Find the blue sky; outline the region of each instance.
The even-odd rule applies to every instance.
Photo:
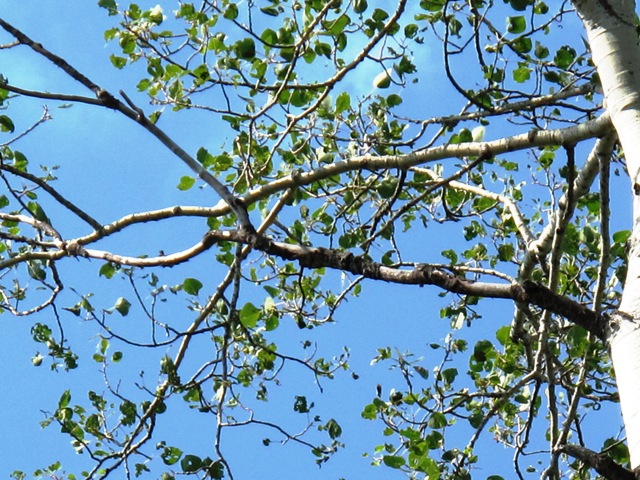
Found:
[[[383,364],[369,365],[378,347],[392,345],[425,357],[427,364],[437,364],[440,353],[426,347],[430,342],[441,342],[449,330],[448,320],[439,318],[438,309],[446,304],[435,289],[366,283],[363,295],[344,304],[332,325],[310,331],[300,331],[292,322],[280,328],[275,335],[290,352],[299,351],[302,339],[317,341],[325,355],[339,354],[343,345],[351,346],[351,369],[361,377],[356,381],[345,371],[334,380],[321,382],[325,393],[321,395],[309,374],[293,367],[280,388],[274,390],[270,403],[263,405],[265,415],[283,419],[290,415],[293,396],[305,391],[325,420],[334,416],[342,425],[347,448],[318,471],[310,454],[301,446],[263,447],[260,441],[266,434],[252,427],[229,432],[224,449],[234,463],[236,479],[254,478],[258,471],[263,479],[399,479],[405,476],[386,468],[367,469],[368,460],[360,455],[383,441],[380,424],[360,419],[360,410],[375,396],[375,385],[381,383],[385,391],[404,388],[401,376]],[[47,104],[53,118],[12,147],[25,152],[33,164],[60,165],[58,189],[104,223],[134,211],[143,211],[177,204],[214,205],[218,200],[211,190],[196,188],[184,193],[175,188],[181,176],[191,173],[175,157],[138,126],[114,113],[79,104],[67,109],[52,101]],[[60,458],[68,471],[76,471],[87,460],[73,453],[55,427],[40,429],[41,409],[53,409],[61,393],[73,385],[73,393],[101,386],[100,366],[86,359],[76,371],[52,373],[47,367],[33,368],[30,358],[38,349],[29,332],[32,321],[53,322],[47,311],[37,318],[0,317],[0,351],[5,352],[4,368],[0,372],[0,384],[9,386],[0,395],[0,423],[5,433],[0,439],[0,477],[6,478],[15,468],[30,471]],[[29,1],[18,3],[0,0],[4,18],[65,59],[97,83],[114,92],[123,89],[145,108],[144,97],[135,93],[136,70],[115,71],[108,59],[112,47],[105,44],[102,33],[115,22],[91,1],[41,2]],[[180,219],[163,226],[151,225],[138,227],[133,235],[116,236],[104,245],[131,256],[154,250],[176,251],[185,248],[202,237],[201,219]],[[0,53],[0,73],[20,87],[70,93],[87,93],[51,66],[23,48]],[[160,124],[181,146],[193,154],[202,145],[213,150],[224,144],[223,131],[198,112],[167,113]],[[96,304],[113,304],[126,282],[98,278],[99,262],[68,260],[62,266],[82,287],[95,292]],[[185,414],[158,428],[176,435],[196,453],[206,456],[211,428],[201,417]],[[511,320],[512,306],[508,301],[492,301],[480,309],[484,316],[473,325],[477,332],[465,328],[459,335],[486,336]],[[195,267],[186,264],[161,273],[169,284],[189,276],[201,278],[209,292],[224,274],[211,255]],[[74,348],[90,357],[98,340],[94,326],[68,314],[63,316],[65,332],[75,338]],[[159,356],[167,352],[134,352],[124,348],[125,360],[111,369],[115,378],[129,370],[145,370],[152,385]],[[415,232],[410,251],[434,259],[429,253],[451,248],[451,237],[426,229]],[[40,117],[44,101],[18,98],[10,105],[17,132],[23,130]],[[416,111],[427,109],[434,115],[450,113],[446,95],[433,96],[434,103],[416,100]],[[133,315],[113,324],[127,334],[144,334],[147,326]],[[364,70],[362,79],[350,78],[349,88],[361,88],[360,95],[371,92],[371,72]],[[191,320],[182,305],[166,307],[162,314],[182,316],[176,321],[186,327]],[[497,445],[489,445],[489,467],[502,453],[507,463],[512,455]],[[66,236],[78,235],[87,231],[71,223],[56,226]],[[421,85],[431,85],[441,73],[427,69]],[[69,289],[60,304],[69,307],[78,299]],[[622,229],[628,219],[621,216],[614,219]],[[156,2],[141,2],[141,6],[152,7]],[[423,61],[433,60],[430,51]],[[201,355],[209,355],[204,344]],[[3,33],[0,43],[9,41]]]
[[[291,383],[276,391],[267,408],[286,403],[285,411],[290,413],[294,394],[300,394],[299,383],[309,384],[303,388],[324,416],[336,415],[343,427],[347,449],[319,470],[304,446],[264,447],[259,443],[266,434],[253,428],[231,433],[226,451],[249,449],[252,459],[234,464],[236,478],[249,478],[255,475],[257,465],[264,465],[263,478],[298,478],[301,471],[306,478],[360,478],[364,470],[369,478],[402,478],[385,468],[365,470],[369,462],[360,455],[374,444],[369,437],[380,437],[380,425],[359,419],[361,408],[373,398],[380,374],[384,374],[387,366],[368,367],[377,346],[387,346],[389,325],[417,315],[413,306],[429,293],[425,289],[368,285],[362,298],[347,303],[339,316],[340,322],[304,335],[321,341],[326,355],[339,354],[344,344],[352,346],[352,369],[361,376],[356,382],[346,372],[333,381],[322,381],[326,394],[321,396],[309,375],[295,368]],[[198,188],[184,194],[175,188],[181,176],[191,172],[137,125],[111,112],[82,105],[62,109],[56,102],[47,102],[52,118],[14,146],[37,164],[60,165],[57,189],[101,221],[110,221],[132,211],[142,211],[182,203],[204,205],[218,203],[212,191]],[[6,354],[0,381],[12,387],[1,394],[0,423],[7,434],[0,439],[0,476],[6,478],[15,468],[28,472],[61,459],[67,471],[75,472],[85,459],[72,453],[68,440],[53,427],[42,430],[37,423],[45,418],[40,409],[52,410],[62,392],[73,386],[74,395],[81,395],[84,386],[99,390],[101,382],[100,366],[86,359],[76,371],[52,373],[46,366],[34,368],[30,359],[38,349],[29,332],[32,321],[52,321],[47,312],[38,318],[18,318],[2,315],[0,347]],[[63,8],[52,2],[29,2],[3,9],[4,18],[87,74],[95,82],[115,91],[122,89],[134,97],[137,78],[128,71],[116,71],[107,59],[110,51],[101,34],[115,21],[89,1],[68,1]],[[24,48],[3,53],[0,70],[13,83],[27,89],[86,94],[80,86]],[[162,124],[184,148],[192,152],[206,142],[211,149],[219,145],[221,139],[210,135],[216,127],[197,120],[199,113],[179,113]],[[201,236],[201,228],[189,229],[195,222],[178,220],[165,227],[138,227],[138,235],[145,235],[144,248],[151,244],[167,251],[184,248]],[[80,265],[75,260],[64,263],[83,286],[96,285],[96,298],[117,298],[98,278],[99,263],[94,261]],[[196,453],[209,454],[202,444],[210,440],[200,418],[185,414],[179,425],[162,426],[167,431],[182,430],[181,441],[192,439]],[[71,315],[63,316],[66,335],[81,339],[73,346],[90,357],[98,340],[92,327]],[[42,114],[43,100],[16,99],[11,109],[17,132],[27,127]],[[426,342],[409,329],[397,329],[395,343],[407,349],[422,350]],[[126,352],[122,368],[157,368],[156,358]],[[108,246],[132,254],[139,253],[129,237],[115,238]],[[298,328],[292,325],[281,334],[300,337],[290,342],[292,351],[303,338]],[[66,235],[85,234],[72,223],[56,226]],[[171,273],[174,278],[194,273],[190,266]],[[68,292],[62,305],[70,305],[78,299]],[[376,301],[385,297],[393,298],[392,303]],[[443,336],[446,329],[445,320],[440,322]],[[184,128],[184,116],[193,120]],[[341,404],[339,415],[334,412],[336,403]],[[213,287],[219,276],[209,278]],[[176,227],[180,232],[179,239],[174,235]]]

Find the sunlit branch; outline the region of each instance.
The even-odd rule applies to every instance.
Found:
[[[607,134],[597,140],[575,180],[573,188],[573,201],[575,202],[588,193],[599,169],[600,162],[609,161],[617,139],[615,131],[610,130]],[[544,256],[551,250],[556,228],[556,214],[549,216],[549,222],[535,241],[528,244],[526,253],[521,263],[518,276],[521,281],[529,278],[540,256]],[[511,327],[511,336],[515,338],[522,336],[522,326],[524,319],[524,312],[517,307]],[[558,202],[559,205],[566,205],[568,199],[565,193]]]
[[[1,88],[16,94],[34,98],[66,102],[87,104],[97,106],[104,106],[103,100],[97,98],[60,93],[54,93],[23,89],[14,85],[7,83],[3,83]]]
[[[296,172],[250,191],[242,200],[244,205],[249,205],[280,191],[310,184],[319,180],[350,171],[366,169],[371,170],[379,170],[397,168],[407,168],[440,159],[480,155],[488,150],[492,155],[538,146],[563,144],[563,139],[577,141],[603,134],[611,129],[607,115],[581,125],[558,130],[551,130],[519,135],[498,141],[438,146],[428,150],[403,155],[389,156],[364,156],[323,166],[308,172]],[[199,207],[179,206],[128,215],[85,236],[75,239],[78,245],[85,246],[134,224],[155,221],[176,216],[189,216],[216,217],[229,213],[231,209],[224,203],[211,208]],[[610,153],[615,141],[615,135],[611,134],[597,141],[595,148],[576,180],[575,194],[577,198],[585,194],[597,171],[597,155],[607,156],[606,151]],[[525,273],[534,267],[534,253],[543,252],[552,238],[553,228],[548,225],[537,241],[531,244],[529,252],[523,261],[521,269],[521,278],[529,278]]]
[[[602,307],[601,303],[604,295],[608,269],[610,264],[610,249],[611,251],[609,220],[610,222],[610,170],[611,154],[607,157],[599,156],[600,184],[600,250],[598,274],[593,299],[592,307],[594,311],[599,312]]]
[[[567,157],[567,180],[568,186],[566,194],[566,201],[560,203],[553,222],[555,225],[549,261],[548,287],[552,292],[557,292],[560,275],[560,261],[563,253],[562,246],[565,236],[565,231],[574,213],[576,203],[574,183],[575,179],[575,144],[565,146]],[[551,452],[557,446],[560,439],[560,429],[556,399],[556,367],[553,361],[548,338],[552,317],[552,312],[546,308],[539,321],[538,336],[539,354],[544,356],[548,382],[547,397],[549,416],[549,441]],[[543,478],[555,478],[559,476],[558,457],[552,454],[549,466],[545,471]]]
[[[422,173],[431,177],[435,183],[446,182],[445,184],[452,188],[461,190],[502,203],[509,212],[524,243],[527,244],[535,240],[529,228],[525,219],[521,213],[516,203],[506,195],[492,192],[482,188],[453,180],[447,182],[448,178],[443,178],[434,171],[430,169],[422,168],[415,168],[414,171]]]
[[[55,239],[60,242],[62,241],[62,236],[50,224],[25,215],[17,214],[15,215],[11,214],[7,214],[0,212],[0,219],[5,221],[23,223],[29,225],[38,231]],[[0,269],[2,269],[2,265],[0,262]]]
[[[78,253],[78,255],[89,258],[102,259],[117,264],[138,267],[167,266],[173,266],[187,261],[208,250],[214,243],[205,238],[191,247],[182,251],[171,254],[153,257],[145,257],[145,258],[125,256],[108,252],[106,251],[82,248]]]
[[[582,124],[561,129],[549,130],[533,130],[527,133],[492,141],[442,145],[425,150],[396,155],[385,155],[381,156],[367,155],[336,162],[304,172],[297,171],[248,192],[242,199],[243,205],[249,205],[284,189],[306,185],[343,173],[359,170],[373,170],[406,169],[430,162],[449,158],[477,156],[487,151],[492,155],[496,155],[530,148],[565,144],[602,136],[611,130],[609,116],[605,114],[599,118]],[[220,204],[215,207],[220,216],[229,211],[228,205]]]

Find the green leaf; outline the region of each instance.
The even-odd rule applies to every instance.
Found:
[[[519,11],[524,11],[529,4],[530,6],[533,2],[530,0],[510,0],[510,3],[513,9]]]
[[[207,469],[207,472],[210,477],[215,480],[219,480],[223,478],[224,476],[224,466],[221,461],[217,461],[212,463],[211,464]]]
[[[254,58],[256,54],[255,42],[252,38],[248,37],[244,39],[237,42],[233,47],[234,51],[238,57],[245,60]]]
[[[24,170],[26,170],[26,168],[28,164],[29,163],[27,158],[23,153],[18,151],[14,151],[14,166],[19,169]]]
[[[274,315],[269,316],[265,321],[265,327],[266,331],[272,331],[278,328],[280,321],[278,316],[274,314]]]
[[[369,404],[364,407],[364,408],[361,414],[361,417],[368,420],[375,420],[377,417],[378,408],[373,404]]]
[[[390,69],[380,73],[374,78],[372,83],[374,88],[384,89],[388,88],[391,84],[391,78]]]
[[[515,255],[515,251],[513,245],[509,244],[498,245],[498,256],[499,260],[506,262],[513,260]]]
[[[28,273],[30,277],[36,280],[43,281],[45,280],[47,275],[46,272],[38,261],[27,261],[27,267]]]
[[[238,13],[239,13],[237,4],[231,2],[223,14],[224,18],[230,20],[234,20],[238,17]]]
[[[198,279],[192,278],[186,278],[183,283],[183,288],[186,293],[190,295],[194,295],[194,296],[198,295],[200,290],[204,286]]]
[[[388,177],[378,184],[377,183],[376,189],[378,193],[381,197],[386,199],[392,197],[396,190],[399,182],[398,178],[394,177]]]
[[[50,223],[50,221],[39,202],[28,202],[27,206],[32,214],[33,214],[34,218],[42,222]]]
[[[522,54],[526,54],[530,52],[533,46],[532,42],[530,38],[526,36],[522,36],[511,42],[511,45],[517,52]]]
[[[99,0],[97,5],[108,10],[110,16],[116,15],[118,13],[117,9],[117,5],[115,1],[116,0]]]
[[[214,157],[210,154],[206,148],[202,147],[200,148],[199,148],[196,154],[196,158],[198,162],[205,166],[206,166],[210,165],[213,161]]]
[[[71,395],[69,390],[65,390],[62,394],[60,398],[58,403],[58,407],[59,409],[63,409],[67,407],[68,406],[71,399]]]
[[[392,468],[398,469],[404,466],[406,462],[405,461],[404,457],[398,456],[385,455],[382,460],[385,465]]]
[[[111,54],[109,58],[113,66],[117,68],[118,69],[122,69],[125,65],[126,67],[127,60],[126,58],[117,56],[113,54]]]
[[[507,18],[507,29],[509,33],[515,34],[519,34],[524,32],[526,28],[526,20],[524,16],[511,16]]]
[[[222,154],[214,157],[212,157],[212,166],[217,172],[222,172],[227,170],[233,166],[233,158],[226,154]]]
[[[572,65],[576,57],[576,51],[571,47],[567,46],[563,46],[557,50],[554,60],[556,66],[562,69],[566,69]]]
[[[99,276],[103,276],[108,279],[110,279],[114,276],[117,271],[117,268],[110,262],[108,262],[103,265],[102,266],[99,271]]]
[[[126,316],[129,312],[129,310],[131,305],[129,301],[125,298],[123,297],[119,297],[116,302],[114,307],[122,316]]]
[[[305,396],[296,396],[293,408],[294,411],[298,413],[308,413],[310,410],[307,400]]]
[[[202,466],[202,461],[199,456],[191,455],[185,455],[182,459],[180,463],[182,470],[186,473],[193,473],[198,471]]]
[[[435,12],[440,11],[445,4],[448,0],[421,0],[420,3],[420,7],[425,10]]]
[[[261,317],[262,313],[262,309],[257,307],[250,302],[247,302],[242,308],[239,313],[239,319],[242,325],[247,328],[254,328]]]
[[[407,24],[404,29],[404,33],[407,38],[414,38],[419,31],[419,26],[416,24]]]
[[[179,448],[175,447],[165,447],[161,455],[163,462],[167,465],[173,465],[178,462],[183,452]]]
[[[429,418],[427,423],[430,428],[436,429],[440,429],[446,427],[447,423],[446,416],[440,412],[433,412]]]
[[[455,368],[449,368],[449,369],[442,370],[441,375],[446,384],[450,384],[454,381],[458,374],[458,370]]]
[[[342,92],[337,96],[336,101],[336,105],[335,109],[337,114],[338,114],[350,109],[351,105],[351,100],[350,95],[346,92]]]
[[[549,53],[549,49],[543,45],[538,42],[536,42],[536,46],[534,50],[534,54],[536,58],[540,59],[544,59],[548,57]]]
[[[353,6],[354,10],[354,12],[360,14],[364,12],[368,8],[368,4],[367,0],[354,0]]]
[[[197,180],[193,177],[189,176],[182,176],[180,179],[179,183],[177,186],[178,189],[182,191],[186,191],[192,188]]]
[[[631,235],[631,231],[629,230],[620,230],[622,231],[615,232],[612,236],[614,242],[623,244],[627,242]]]
[[[267,15],[275,17],[279,15],[281,13],[281,9],[274,7],[261,7],[260,10]]]
[[[270,45],[274,45],[278,43],[278,38],[277,33],[273,30],[269,28],[268,28],[263,31],[263,32],[260,37],[263,42]]]
[[[402,99],[399,95],[395,94],[391,94],[386,97],[387,104],[390,108],[393,107],[397,106],[403,103]]]
[[[33,356],[31,360],[33,365],[37,367],[41,365],[44,358],[40,353],[38,353],[34,356]]]
[[[6,115],[0,115],[0,131],[4,132],[8,132],[10,133],[14,132],[15,128],[14,124],[10,117]]]
[[[327,30],[327,34],[328,33],[333,36],[338,36],[343,33],[345,29],[350,23],[350,18],[346,14],[342,14],[337,18],[333,20],[327,22],[323,22],[323,24]]]
[[[542,1],[538,1],[535,5],[533,10],[535,14],[544,15],[548,13],[549,9],[548,5]]]
[[[330,419],[325,426],[326,429],[329,434],[330,438],[335,440],[335,439],[340,437],[342,433],[342,430],[340,426],[334,419]]]
[[[136,404],[128,400],[125,400],[120,404],[119,409],[121,413],[120,422],[124,425],[133,425],[136,419]]]

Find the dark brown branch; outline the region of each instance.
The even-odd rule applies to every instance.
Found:
[[[434,285],[453,293],[481,297],[510,299],[522,303],[534,305],[560,315],[591,332],[600,339],[605,340],[606,315],[598,315],[587,307],[569,298],[553,292],[546,287],[528,280],[522,284],[502,284],[472,281],[446,271],[440,268],[425,264],[418,264],[412,269],[400,269],[383,265],[366,256],[320,247],[308,247],[273,241],[267,237],[239,231],[210,231],[205,236],[204,243],[215,241],[232,241],[250,245],[256,250],[288,260],[297,261],[302,267],[313,268],[329,268],[348,272],[368,278],[393,283],[416,285]]]
[[[618,464],[611,458],[601,453],[598,453],[581,446],[575,445],[564,445],[559,450],[564,453],[579,460],[595,470],[599,474],[609,480],[637,480],[636,475],[631,471]]]

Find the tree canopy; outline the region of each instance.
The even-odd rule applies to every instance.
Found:
[[[631,437],[628,448],[617,405],[633,373],[615,376],[609,352],[640,311],[620,306],[634,241],[631,196],[640,194],[634,144],[640,137],[625,114],[636,115],[640,88],[618,84],[622,72],[640,73],[630,59],[638,51],[634,2],[611,0],[548,2],[542,0],[379,2],[332,0],[207,1],[128,4],[99,0],[94,12],[108,28],[76,38],[71,16],[61,32],[77,50],[57,51],[28,24],[0,18],[0,314],[27,317],[33,352],[19,352],[65,387],[55,396],[44,393],[27,407],[47,412],[41,426],[59,432],[60,446],[69,442],[78,459],[12,467],[15,478],[231,478],[239,467],[255,476],[271,467],[251,458],[257,449],[281,450],[324,468],[337,461],[346,479],[362,453],[375,474],[431,479],[633,478],[640,451]],[[111,63],[111,70],[73,59],[97,38],[108,47],[90,54]],[[336,338],[334,326],[343,322],[360,325],[358,337]],[[35,81],[11,65],[38,62],[40,75]],[[376,312],[388,306],[406,314],[376,319]],[[67,159],[54,147],[63,137],[71,146]],[[414,337],[420,346],[407,349],[404,337]],[[122,181],[125,195],[112,193]],[[33,112],[45,102],[40,118]]]

